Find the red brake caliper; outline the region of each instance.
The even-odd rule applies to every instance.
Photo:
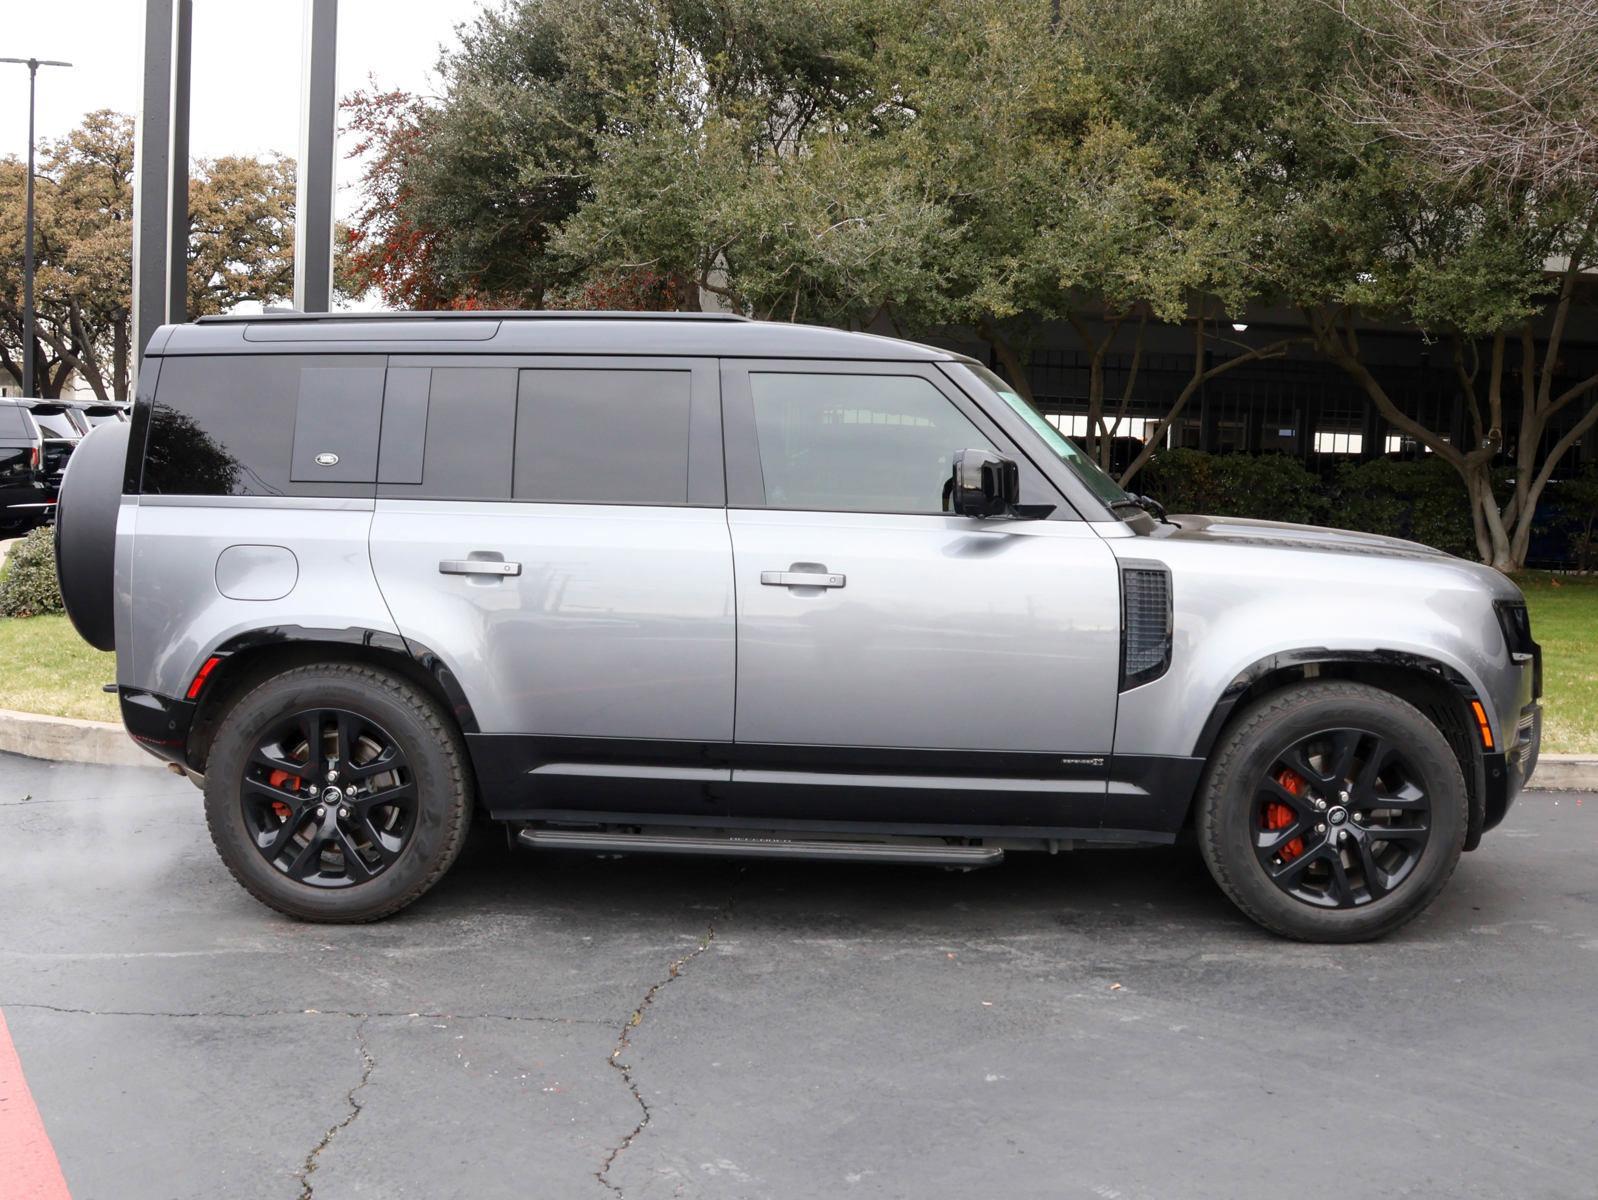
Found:
[[[298,790],[303,786],[300,778],[291,775],[281,769],[275,769],[270,773],[268,781],[270,786],[277,788],[281,788],[288,785],[291,790]],[[291,817],[291,809],[281,801],[273,801],[272,807],[279,819],[285,821]]]
[[[1265,806],[1262,815],[1262,825],[1267,830],[1279,830],[1288,828],[1295,820],[1294,811],[1287,805],[1278,801],[1270,801]],[[1285,769],[1276,777],[1276,782],[1285,790],[1295,797],[1303,793],[1304,781],[1292,771]],[[1284,863],[1292,861],[1302,854],[1305,848],[1302,837],[1295,837],[1279,848],[1278,855]]]

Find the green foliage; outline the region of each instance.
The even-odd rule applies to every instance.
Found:
[[[1331,509],[1321,480],[1293,458],[1281,455],[1214,455],[1192,449],[1173,449],[1156,453],[1139,478],[1146,492],[1172,512],[1256,518],[1301,523],[1324,523]]]
[[[4,572],[0,577],[0,615],[14,617],[28,617],[65,611],[56,576],[53,529],[40,526],[12,546]]]
[[[135,137],[132,117],[98,109],[61,140],[42,142],[35,180],[39,395],[57,397],[71,372],[100,398],[128,399],[132,346],[132,261]],[[187,307],[190,316],[226,311],[245,299],[270,304],[292,294],[294,163],[286,158],[227,157],[194,161],[190,177]],[[22,343],[22,281],[26,167],[15,158],[0,158],[0,366],[19,373]]]
[[[1467,494],[1455,469],[1432,456],[1414,461],[1375,459],[1361,464],[1345,463],[1338,468],[1334,484],[1335,494],[1331,520],[1338,526],[1413,540],[1463,557],[1473,557],[1477,550]]]

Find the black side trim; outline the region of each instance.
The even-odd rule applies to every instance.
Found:
[[[1009,835],[1117,841],[1168,842],[1186,819],[1204,760],[1176,757],[1079,755],[1021,752],[656,741],[636,739],[477,734],[466,737],[485,807],[495,819],[626,823],[630,822],[831,830],[859,829],[962,833],[978,828]]]
[[[1147,830],[1171,833],[1183,828],[1206,764],[1203,758],[1164,756],[1116,755],[1113,762],[1103,823],[1114,828]]]
[[[189,731],[197,707],[192,703],[138,689],[119,687],[118,692],[122,720],[129,734],[140,747],[162,760],[187,766],[185,753]]]

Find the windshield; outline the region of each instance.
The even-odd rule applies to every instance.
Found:
[[[1099,500],[1107,505],[1131,502],[1127,492],[1122,488],[1040,412],[991,370],[978,364],[965,365],[999,395],[1024,420],[1038,433],[1048,447]]]

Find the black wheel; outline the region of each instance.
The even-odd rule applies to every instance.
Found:
[[[1467,821],[1467,793],[1457,757],[1437,727],[1409,703],[1371,686],[1333,681],[1307,683],[1266,698],[1231,726],[1216,749],[1202,786],[1197,821],[1200,846],[1214,879],[1245,914],[1271,931],[1309,942],[1353,942],[1381,937],[1421,912],[1447,883],[1462,853]]]
[[[405,680],[363,665],[334,664],[294,669],[266,681],[244,695],[219,724],[206,767],[205,808],[213,840],[235,879],[262,903],[303,920],[362,923],[388,916],[416,900],[444,874],[460,852],[472,814],[471,790],[464,746],[436,703]]]

